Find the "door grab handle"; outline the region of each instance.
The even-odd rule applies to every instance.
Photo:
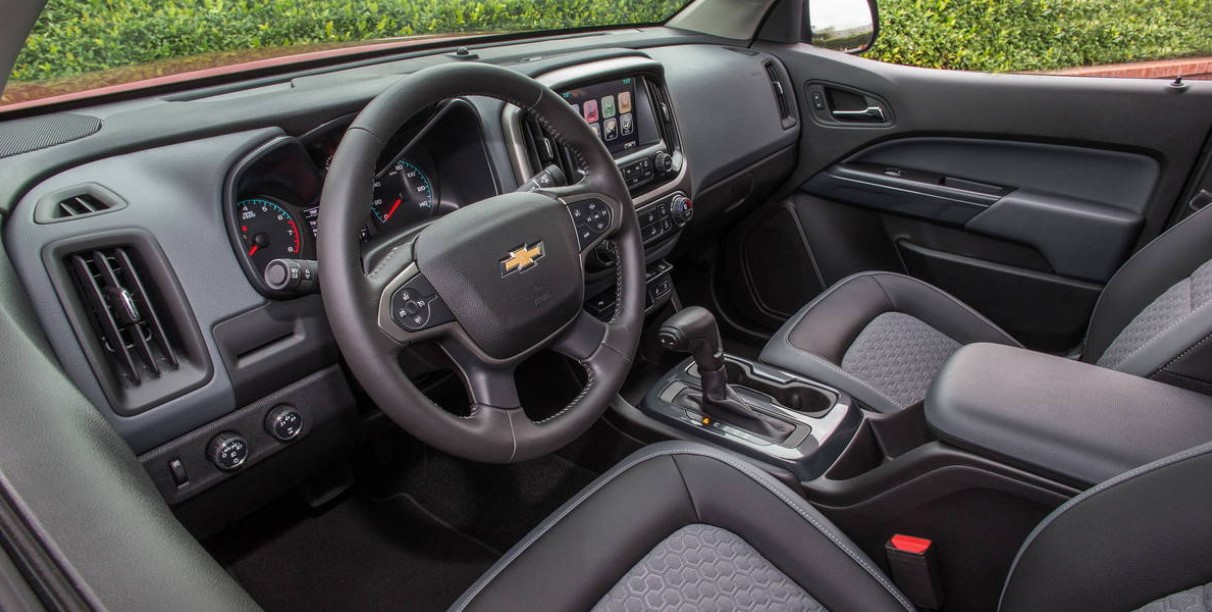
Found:
[[[833,110],[831,114],[836,119],[844,121],[854,121],[873,120],[877,122],[886,122],[884,110],[879,106],[870,106],[863,110]]]

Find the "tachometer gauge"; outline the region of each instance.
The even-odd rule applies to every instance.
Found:
[[[297,221],[284,206],[264,198],[251,198],[239,201],[236,206],[238,227],[243,249],[258,272],[263,271],[266,265],[274,259],[283,258],[298,258],[302,252],[302,238]]]
[[[372,210],[376,219],[384,226],[399,226],[425,219],[431,216],[435,207],[435,196],[433,186],[428,177],[415,164],[401,160],[397,162],[374,183]]]

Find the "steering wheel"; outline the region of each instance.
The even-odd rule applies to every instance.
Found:
[[[469,63],[431,67],[408,76],[372,100],[348,128],[332,160],[321,198],[318,244],[322,297],[335,338],[354,375],[387,416],[415,437],[452,455],[485,462],[513,462],[548,454],[575,439],[599,417],[620,390],[637,347],[643,319],[645,285],[643,252],[638,221],[625,182],[606,147],[569,104],[539,82],[504,67]],[[370,270],[363,269],[359,236],[367,218],[376,161],[388,140],[415,114],[444,100],[472,95],[496,98],[529,110],[560,143],[574,150],[587,174],[575,185],[531,192],[500,195],[468,205],[438,219],[390,251]],[[522,361],[546,348],[581,362],[587,373],[586,387],[568,406],[542,421],[532,421],[522,409],[513,372]],[[436,341],[449,356],[468,390],[471,414],[459,417],[435,404],[410,381],[399,365],[400,350],[419,341]],[[609,235],[618,245],[616,313],[606,323],[583,311],[586,256]]]

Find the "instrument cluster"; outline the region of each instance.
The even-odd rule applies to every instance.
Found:
[[[367,250],[435,217],[499,193],[479,128],[478,115],[467,101],[455,100],[408,123],[387,144],[376,166],[371,199],[367,203],[367,220],[360,236]],[[282,137],[250,155],[236,168],[230,191],[229,214],[232,237],[251,282],[268,294],[262,276],[267,265],[276,259],[315,260],[319,227],[320,194],[333,157],[353,117],[343,117],[321,126],[299,138]],[[443,181],[446,176],[459,176],[460,181]],[[473,123],[467,121],[469,114],[477,120]]]

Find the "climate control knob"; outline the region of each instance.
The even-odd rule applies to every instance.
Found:
[[[670,203],[670,215],[675,224],[680,227],[685,225],[692,219],[694,212],[692,199],[680,194],[673,197]]]
[[[247,460],[250,450],[247,441],[241,436],[234,432],[223,432],[213,438],[207,448],[208,458],[215,466],[224,471],[232,471],[241,467]]]

